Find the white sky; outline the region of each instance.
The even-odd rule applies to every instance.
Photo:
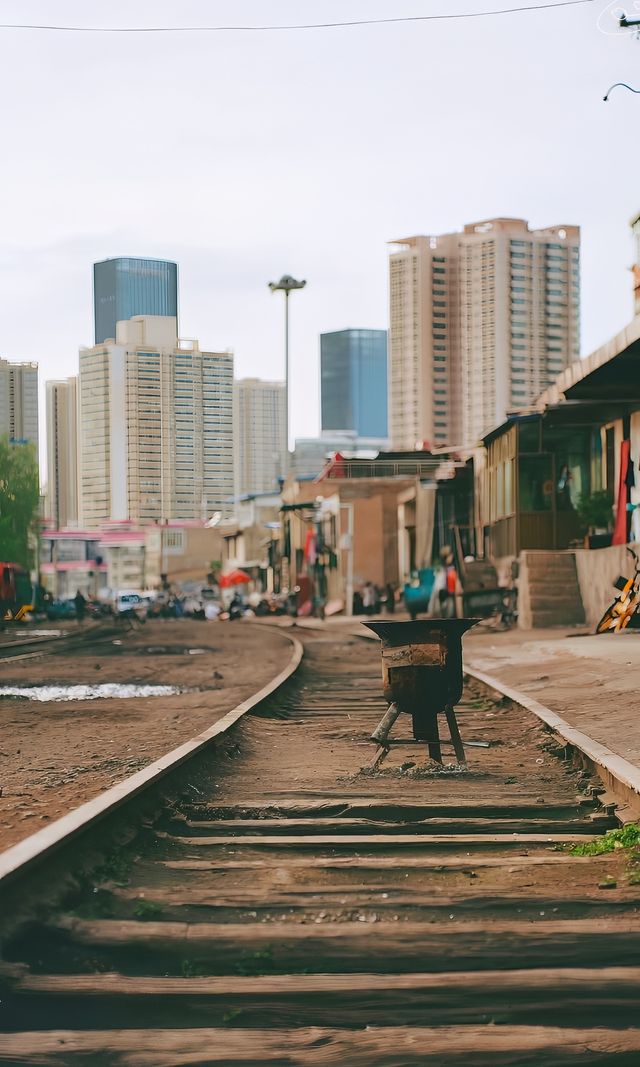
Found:
[[[110,255],[145,255],[177,259],[181,269],[181,335],[198,337],[204,348],[234,348],[237,376],[282,377],[282,298],[270,295],[266,284],[288,271],[308,280],[308,288],[292,296],[293,431],[307,437],[318,430],[318,334],[350,326],[387,327],[387,240],[413,233],[443,233],[492,215],[524,216],[535,226],[574,222],[583,228],[583,352],[592,350],[629,321],[632,307],[630,217],[640,210],[639,98],[619,89],[606,105],[601,99],[610,84],[620,79],[640,88],[640,41],[615,29],[613,13],[621,5],[596,1],[585,6],[483,19],[267,34],[96,35],[46,34],[0,30],[0,90],[3,155],[0,173],[0,355],[13,360],[38,359],[43,379],[76,373],[78,346],[93,343],[91,264]],[[68,22],[116,25],[309,21],[477,11],[502,4],[487,0],[92,0],[0,0],[0,22]]]

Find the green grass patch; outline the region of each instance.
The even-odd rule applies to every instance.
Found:
[[[632,848],[640,845],[640,827],[636,824],[629,824],[624,827],[612,830],[590,842],[574,845],[570,850],[570,854],[576,856],[596,856],[612,852],[616,850]]]
[[[160,917],[162,914],[162,907],[153,901],[148,901],[140,898],[136,903],[133,912],[134,918],[144,921],[150,921]]]

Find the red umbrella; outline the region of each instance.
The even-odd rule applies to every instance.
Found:
[[[237,569],[222,576],[219,581],[219,586],[222,588],[227,588],[248,583],[251,579],[249,574],[241,570]]]

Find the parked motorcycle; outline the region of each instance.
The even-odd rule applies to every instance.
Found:
[[[640,625],[640,618],[637,614],[640,603],[640,561],[635,551],[627,546],[627,550],[634,560],[635,572],[631,578],[619,577],[613,585],[620,593],[603,615],[596,628],[596,633],[620,632],[630,625],[634,628]]]

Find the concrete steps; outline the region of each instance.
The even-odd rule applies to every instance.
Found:
[[[522,553],[520,576],[521,604],[525,608],[523,623],[534,628],[580,625],[585,624],[585,613],[579,586],[574,552],[527,551]]]

